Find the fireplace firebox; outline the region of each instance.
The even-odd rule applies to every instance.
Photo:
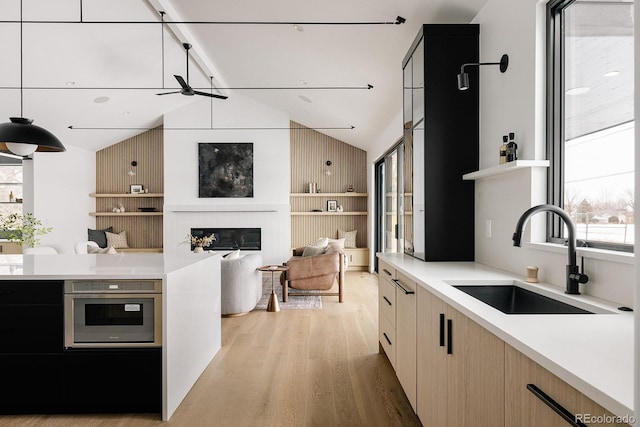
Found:
[[[204,247],[204,250],[218,251],[233,250],[261,250],[261,228],[191,228],[191,235],[197,237],[207,236],[213,234],[216,239],[210,246]],[[194,249],[193,244],[191,249]]]

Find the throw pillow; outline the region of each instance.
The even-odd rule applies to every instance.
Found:
[[[321,237],[323,238],[320,238],[316,241],[310,244],[311,246],[320,247],[326,247],[328,244],[330,239],[326,237]]]
[[[128,248],[127,238],[126,231],[123,230],[122,232],[118,233],[105,232],[107,239],[107,245],[116,249],[121,248]]]
[[[345,238],[345,243],[344,247],[347,248],[356,248],[356,240],[357,230],[350,231],[346,231],[338,229],[338,238]]]
[[[340,238],[342,239],[329,239],[329,242],[325,250],[325,253],[333,253],[337,252],[339,253],[344,252],[345,244],[345,238]]]
[[[87,253],[90,254],[105,254],[110,252],[108,251],[112,248],[111,247],[105,248],[96,247],[91,245],[87,245]]]
[[[88,240],[93,241],[97,243],[99,247],[103,248],[107,247],[106,232],[113,232],[113,227],[109,227],[101,230],[88,229]]]
[[[304,249],[302,256],[303,257],[314,256],[323,254],[326,248],[326,246],[321,247],[312,245],[306,245]]]
[[[223,256],[224,259],[230,260],[239,259],[240,257],[240,250],[235,250]]]

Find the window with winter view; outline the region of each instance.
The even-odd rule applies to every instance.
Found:
[[[578,238],[588,246],[627,251],[632,251],[634,240],[634,87],[633,1],[619,0],[555,0],[548,5],[549,49],[549,112],[548,116],[550,157],[552,161],[550,185],[550,202],[560,206],[570,214],[577,226]],[[566,238],[565,228],[557,218],[552,218],[550,224],[550,240]]]

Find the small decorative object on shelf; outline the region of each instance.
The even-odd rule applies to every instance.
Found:
[[[10,190],[9,198],[9,202],[13,203],[15,199],[14,196],[13,192],[11,191]]]
[[[350,185],[348,185],[346,192],[354,192],[355,190],[354,191],[354,187],[351,183]]]
[[[131,184],[130,187],[130,193],[133,194],[143,194],[144,192],[143,185],[139,184]]]
[[[343,212],[343,206],[341,205],[339,205],[336,210],[336,212]]]
[[[330,212],[337,212],[337,200],[328,200],[327,203],[327,211]]]
[[[188,234],[185,239],[183,243],[192,245],[194,247],[193,252],[196,253],[201,253],[204,251],[204,247],[210,246],[216,239],[215,235],[211,234],[207,236],[195,236]]]
[[[305,190],[306,193],[310,193],[312,194],[316,193],[320,193],[317,183],[315,183],[309,182]]]

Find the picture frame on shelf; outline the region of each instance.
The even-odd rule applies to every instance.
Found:
[[[144,189],[142,184],[131,184],[130,187],[130,193],[133,194],[140,194],[144,193]]]
[[[330,212],[337,212],[337,208],[338,204],[337,205],[337,200],[327,200],[327,211]]]

